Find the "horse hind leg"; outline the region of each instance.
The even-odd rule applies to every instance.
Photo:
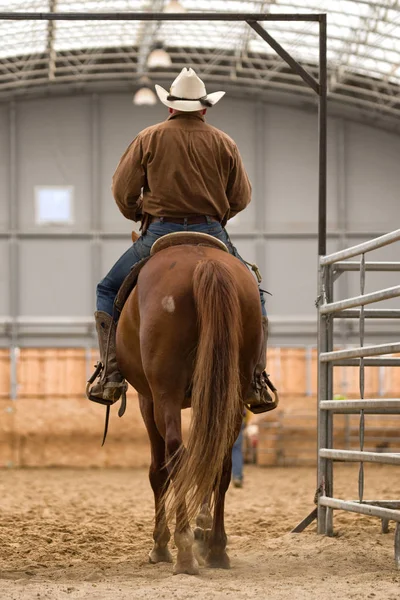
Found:
[[[149,562],[153,564],[164,562],[172,563],[173,559],[168,547],[171,535],[167,523],[163,495],[168,484],[168,472],[165,466],[161,466],[152,464],[150,467],[149,478],[154,493],[155,501],[155,525],[153,533],[154,546],[149,555]],[[164,451],[164,442],[163,449]]]
[[[194,536],[189,523],[186,507],[186,503],[182,502],[177,508],[176,515],[176,526],[174,534],[174,539],[177,549],[177,557],[173,572],[175,574],[182,574],[197,575],[199,572],[199,564],[193,553]],[[180,456],[185,450],[182,442],[181,425],[181,418],[180,407],[175,407],[167,413],[165,421],[166,425],[166,446],[167,460],[171,469],[172,479],[172,483],[174,480],[174,471]]]
[[[140,409],[150,438],[152,453],[152,458],[149,473],[149,479],[154,494],[155,504],[155,525],[153,533],[154,546],[149,555],[149,562],[153,564],[161,562],[174,562],[168,546],[171,535],[167,524],[165,507],[164,494],[167,488],[169,481],[168,471],[165,465],[165,444],[164,440],[157,429],[154,419],[152,402],[142,396],[139,396]]]

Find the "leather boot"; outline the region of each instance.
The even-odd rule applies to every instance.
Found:
[[[263,341],[261,353],[255,369],[254,376],[250,393],[245,402],[246,407],[252,412],[256,414],[266,412],[274,409],[278,406],[279,400],[278,392],[266,373],[266,355],[268,335],[268,317],[262,317]],[[269,389],[272,392],[274,397],[271,396]]]
[[[96,311],[95,316],[96,328],[98,336],[100,355],[100,363],[97,365],[96,370],[89,381],[89,385],[98,374],[99,376],[98,381],[91,387],[87,387],[87,397],[92,400],[103,404],[110,405],[116,402],[120,397],[123,391],[125,391],[127,386],[118,368],[116,354],[116,325],[112,317],[108,314],[102,311]]]

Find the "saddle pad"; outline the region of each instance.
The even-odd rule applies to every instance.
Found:
[[[206,245],[228,252],[226,245],[221,241],[215,237],[205,233],[199,232],[188,232],[182,231],[180,232],[175,232],[164,235],[155,241],[151,249],[151,256],[160,251],[172,246],[181,245]]]

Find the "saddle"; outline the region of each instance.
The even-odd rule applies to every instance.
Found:
[[[197,245],[213,247],[223,251],[228,252],[226,245],[218,239],[208,234],[200,232],[183,232],[175,232],[167,234],[157,239],[152,246],[149,257],[147,257],[135,264],[123,282],[114,301],[114,306],[117,311],[121,312],[123,307],[132,291],[137,283],[138,277],[140,272],[147,262],[157,253],[172,246],[187,245]]]

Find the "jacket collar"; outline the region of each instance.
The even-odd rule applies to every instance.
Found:
[[[187,112],[179,112],[181,113],[176,113],[169,116],[167,120],[178,119],[178,118],[183,119],[198,119],[204,122],[205,120],[203,115],[197,113]]]

